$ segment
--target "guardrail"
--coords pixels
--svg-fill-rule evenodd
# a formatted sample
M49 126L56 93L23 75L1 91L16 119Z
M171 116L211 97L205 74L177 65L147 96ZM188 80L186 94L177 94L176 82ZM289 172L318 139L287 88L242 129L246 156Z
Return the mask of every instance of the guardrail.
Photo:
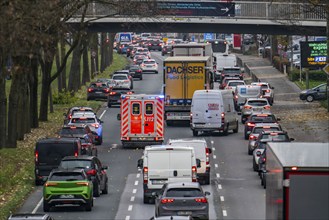
M295 3L273 2L248 2L240 1L235 3L235 17L223 17L221 18L242 19L252 19L275 20L291 20L292 22L297 21L322 21L326 20L326 16L325 5L320 5L315 7L310 4L302 3ZM130 17L149 17L150 11L143 13L143 11L139 12L134 15L131 11L129 16L125 15L121 15L123 10L132 10L124 7L117 7L118 9L113 5L97 3L90 3L87 12L86 17ZM154 12L151 16L155 18L160 17L167 17L169 15L163 16ZM190 2L193 0L181 0L181 2ZM81 16L81 12L76 14L76 18L77 17ZM148 10L152 10L151 6ZM153 1L149 1L150 4Z

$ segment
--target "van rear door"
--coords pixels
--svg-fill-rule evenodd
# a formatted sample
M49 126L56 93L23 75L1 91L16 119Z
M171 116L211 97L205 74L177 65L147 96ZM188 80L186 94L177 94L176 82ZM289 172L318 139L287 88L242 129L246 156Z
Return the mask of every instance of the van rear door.
M170 164L169 162L170 167L169 178L169 182L177 182L186 181L191 182L192 180L192 165L193 167L192 161L192 157L193 155L192 150L182 150L174 149L170 151Z
M215 97L211 98L210 96L205 94L206 95L200 95L199 97L195 97L193 101L192 114L193 112L192 122L193 124L197 124L201 125L202 123L206 128L208 124L209 125L214 126L221 127L221 117L220 108L221 110L220 101Z
M170 165L169 166L170 156L170 151L162 150L164 151L154 151L150 150L147 154L148 177L149 179L148 184L148 188L161 188L163 184L167 183L168 181Z

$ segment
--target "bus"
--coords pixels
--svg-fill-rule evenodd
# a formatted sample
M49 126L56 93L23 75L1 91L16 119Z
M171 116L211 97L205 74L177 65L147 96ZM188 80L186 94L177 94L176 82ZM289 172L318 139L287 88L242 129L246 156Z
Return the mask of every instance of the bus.
M227 41L222 39L216 39L212 40L207 40L207 42L212 44L212 47L213 53L217 53L228 54L229 49L229 45Z

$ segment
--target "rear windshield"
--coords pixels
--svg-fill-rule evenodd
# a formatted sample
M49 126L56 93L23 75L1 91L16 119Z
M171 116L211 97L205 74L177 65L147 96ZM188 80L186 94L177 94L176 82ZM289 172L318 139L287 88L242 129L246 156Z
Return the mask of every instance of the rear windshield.
M115 80L125 80L128 78L126 76L120 75L114 75L113 78Z
M113 90L111 91L128 91L131 89L129 88L121 88L115 87L111 89Z
M228 82L229 87L230 86L234 86L243 85L246 83L242 82Z
M72 141L72 143L38 143L36 149L38 153L38 159L39 163L56 164L58 165L63 157L68 156L73 156L75 152L75 145Z
M223 72L226 73L240 73L240 70L238 69L223 69Z
M251 120L250 118L251 121L260 123L261 122L275 122L275 119L273 115L270 115L266 116L251 116Z
M264 89L268 89L268 85L261 85L261 88Z
M103 88L107 87L107 84L103 84L97 83L98 84L94 83L89 86L92 88Z
M78 123L82 124L91 123L95 123L95 118L72 118L70 123Z
M144 64L155 64L155 61L144 61Z
M73 115L78 112L89 112L94 113L93 110L89 109L83 109L85 110L78 109L77 110L73 110L72 112L72 116Z
M64 172L62 173L54 173L54 174L50 176L49 180L52 181L70 181L81 180L85 180L85 176L84 178L83 174L75 172Z
M88 169L92 168L91 165L91 161L89 160L66 160L61 162L59 167L65 169L80 168L84 169Z
M285 134L273 134L275 135L271 134L273 135L269 134L265 134L262 136L262 140L277 141L289 141L289 139L287 135Z
M130 67L130 70L137 70L141 67L137 66L134 66Z
M267 101L263 100L249 100L248 103L248 105L255 106L264 106L268 104Z
M266 128L268 127L265 128L261 127L258 127L254 128L254 129L252 133L256 133L259 134L263 131L279 131L281 130L277 127L272 127Z
M166 193L166 197L202 197L203 195L200 189L196 188L172 188L174 189L169 189Z
M83 127L69 127L67 128L62 128L59 133L59 135L69 135L73 134L71 135L80 134L85 134L85 131Z
M139 49L136 51L141 52L148 52L148 49L144 48L143 49Z

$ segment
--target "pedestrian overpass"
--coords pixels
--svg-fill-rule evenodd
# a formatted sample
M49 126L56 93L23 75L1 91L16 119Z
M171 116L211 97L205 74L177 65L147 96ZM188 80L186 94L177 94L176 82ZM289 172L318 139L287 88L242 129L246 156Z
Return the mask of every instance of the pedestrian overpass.
M128 14L123 11L119 11L108 5L97 3L90 3L88 7L84 21L88 24L87 26L89 31L100 32L182 32L204 33L208 32L225 33L245 33L256 34L261 33L266 34L289 35L305 35L322 36L326 35L326 13L324 4L316 7L308 4L300 3L250 2L223 3L216 1L183 1L162 0L164 1L153 1L163 4L177 4L181 5L194 4L200 5L205 4L212 6L216 5L216 13L205 11L209 14L195 15L189 10L190 15L181 15L185 13L184 9L173 10L173 13L164 13L163 8L161 12L156 11L150 13L150 9L145 9L145 14L142 10L134 15L131 11ZM81 20L81 13L78 13L67 22L74 26L79 24ZM206 5L202 8L211 8Z

